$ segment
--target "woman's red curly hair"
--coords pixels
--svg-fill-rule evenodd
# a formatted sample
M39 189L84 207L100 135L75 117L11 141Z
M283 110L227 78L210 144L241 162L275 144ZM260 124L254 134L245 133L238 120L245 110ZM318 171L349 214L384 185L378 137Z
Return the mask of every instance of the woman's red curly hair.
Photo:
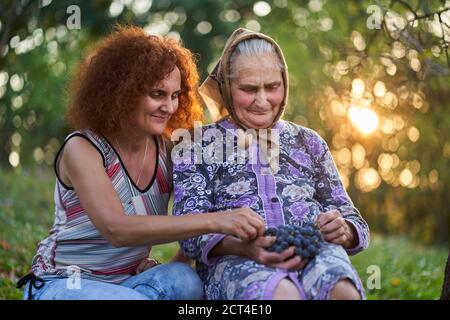
M197 90L199 78L193 54L176 40L147 34L142 28L131 26L117 26L114 32L107 36L79 66L71 83L71 102L65 118L74 129L90 129L103 135L126 129L132 122L135 109L140 98L149 94L150 90L161 81L176 67L181 71L181 92L179 96L179 105L177 111L173 114L164 134L168 137L172 131L178 128L193 128L193 121L202 121L203 112L198 100Z

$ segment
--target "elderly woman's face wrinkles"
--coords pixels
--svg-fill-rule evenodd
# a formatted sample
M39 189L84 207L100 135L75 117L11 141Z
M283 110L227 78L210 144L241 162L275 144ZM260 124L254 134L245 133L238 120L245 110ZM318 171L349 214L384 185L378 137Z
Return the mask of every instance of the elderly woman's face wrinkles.
M249 128L261 129L262 128L268 128L273 122L279 111L284 98L284 85L278 58L275 54L269 54L258 57L237 56L234 62L234 74L231 83L231 92L235 114L242 123Z

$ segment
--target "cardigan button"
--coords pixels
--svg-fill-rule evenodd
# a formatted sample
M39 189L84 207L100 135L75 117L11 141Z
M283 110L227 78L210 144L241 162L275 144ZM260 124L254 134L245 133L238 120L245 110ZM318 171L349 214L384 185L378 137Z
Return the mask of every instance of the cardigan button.
M275 203L279 201L277 197L273 197L272 199L271 197L271 201L274 203Z

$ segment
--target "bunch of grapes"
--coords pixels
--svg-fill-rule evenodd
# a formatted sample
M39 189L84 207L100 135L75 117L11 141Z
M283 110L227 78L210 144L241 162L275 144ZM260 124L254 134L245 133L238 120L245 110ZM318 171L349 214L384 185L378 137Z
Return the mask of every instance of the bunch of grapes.
M268 248L268 251L280 253L284 250L291 246L295 246L295 254L304 258L313 258L319 253L322 242L324 242L322 235L318 227L312 222L305 222L302 226L282 225L277 228L270 228L265 231L265 236L276 236L276 241L272 246Z

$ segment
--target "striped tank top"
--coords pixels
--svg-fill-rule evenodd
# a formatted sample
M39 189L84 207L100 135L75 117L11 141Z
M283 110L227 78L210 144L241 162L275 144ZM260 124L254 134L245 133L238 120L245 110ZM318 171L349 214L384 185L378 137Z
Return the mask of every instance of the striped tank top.
M55 205L55 217L54 224L47 238L40 242L32 263L32 272L38 277L71 277L75 272L84 278L112 283L121 283L135 273L136 268L143 259L148 257L150 248L146 246L122 247L118 248L113 246L100 233L93 224L85 210L81 206L80 201L74 189L64 185L57 176L54 195ZM170 141L166 140L160 136L155 138L157 147L157 161L155 171L150 183L144 190L140 190L130 178L126 169L116 151L105 137L96 134L89 130L82 130L68 135L56 158L57 160L65 144L71 137L78 136L85 138L95 147L102 156L106 172L121 201L126 215L167 215L169 195L172 190L172 178L170 156Z

